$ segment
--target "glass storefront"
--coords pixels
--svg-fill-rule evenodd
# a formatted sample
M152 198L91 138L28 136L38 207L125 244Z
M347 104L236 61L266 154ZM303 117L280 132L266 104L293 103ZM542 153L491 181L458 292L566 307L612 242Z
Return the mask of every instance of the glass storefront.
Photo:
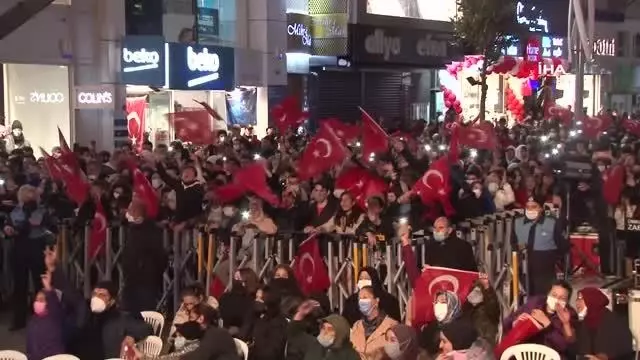
M41 147L48 151L59 144L57 128L60 128L64 136L69 140L71 132L69 70L67 66L20 64L4 64L5 82L5 106L6 126L11 128L11 122L17 120L21 122L26 139L34 149Z

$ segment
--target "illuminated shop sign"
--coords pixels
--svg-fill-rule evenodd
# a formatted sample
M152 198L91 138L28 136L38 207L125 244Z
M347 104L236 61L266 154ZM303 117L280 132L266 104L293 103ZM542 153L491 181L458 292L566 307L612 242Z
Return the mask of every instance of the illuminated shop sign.
M139 36L131 36L123 38L122 47L121 66L122 80L123 84L136 85L165 86L165 70L166 58L164 40L162 37Z
M76 92L76 102L75 107L78 109L90 109L111 108L113 105L115 96L113 87L109 86L77 86L75 90Z
M312 45L312 36L311 27L312 21L310 16L296 13L287 13L287 52L292 53L311 53Z
M607 39L596 39L593 44L593 51L594 55L601 56L616 56L616 42L615 38L609 38Z
M169 85L171 89L180 90L223 90L233 88L234 67L234 52L233 48L210 46L178 44L173 43L169 45L170 62L169 71Z

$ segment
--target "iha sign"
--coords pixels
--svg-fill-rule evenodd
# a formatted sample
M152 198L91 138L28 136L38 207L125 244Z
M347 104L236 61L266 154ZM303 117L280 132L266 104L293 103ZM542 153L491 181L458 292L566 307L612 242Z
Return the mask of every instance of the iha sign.
M539 62L538 67L538 73L542 75L546 74L550 74L554 76L557 76L564 75L567 73L562 64L550 64L542 62Z

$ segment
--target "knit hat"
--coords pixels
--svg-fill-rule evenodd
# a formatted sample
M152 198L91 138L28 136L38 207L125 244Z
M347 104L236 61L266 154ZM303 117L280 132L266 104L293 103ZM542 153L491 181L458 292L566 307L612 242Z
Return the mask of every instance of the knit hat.
M464 350L469 349L478 338L478 334L476 328L469 320L463 319L458 319L444 326L442 330L443 335L451 342L453 350Z
M12 130L17 129L23 130L23 127L20 121L18 120L14 120L11 124L11 128Z

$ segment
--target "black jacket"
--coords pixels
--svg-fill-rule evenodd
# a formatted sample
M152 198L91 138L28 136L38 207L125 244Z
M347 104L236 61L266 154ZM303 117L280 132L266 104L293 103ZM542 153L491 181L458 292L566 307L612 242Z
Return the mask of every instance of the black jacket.
M234 340L226 330L215 327L209 327L206 331L197 349L181 357L181 360L239 360L237 351Z
M158 173L166 184L176 192L176 207L174 221L179 223L193 219L201 216L203 212L202 207L205 192L202 184L195 183L186 186L179 180L172 177L167 174L163 165L158 163L157 169Z
M139 224L129 224L127 230L127 236L122 255L122 260L123 272L126 276L124 280L126 286L144 286L154 288L162 285L162 276L167 264L168 257L163 247L163 235L162 230L153 222L147 220Z
M432 266L451 268L453 269L471 271L478 271L477 265L471 244L466 241L459 238L453 232L444 242L430 241L425 244L425 264Z
M287 337L288 322L283 315L279 315L272 317L266 315L257 320L254 326L252 339L253 345L250 354L250 360L263 360L280 359L284 356Z

